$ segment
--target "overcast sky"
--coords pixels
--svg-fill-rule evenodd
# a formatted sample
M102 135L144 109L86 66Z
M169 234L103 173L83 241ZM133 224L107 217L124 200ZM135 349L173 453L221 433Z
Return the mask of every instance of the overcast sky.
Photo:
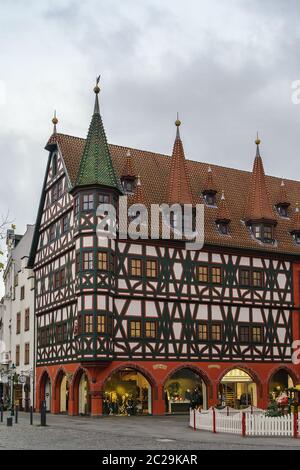
M300 106L291 103L292 82L300 79L300 5L298 0L158 0L30 0L0 0L0 154L1 162L0 215L10 211L19 232L23 232L27 224L35 221L47 157L44 146L52 130L51 121L53 110L57 110L59 132L85 137L91 117L94 97L92 91L96 75L101 73L101 109L108 139L111 143L170 153L175 135L174 121L178 110L182 124L181 131L187 158L251 170L255 150L254 141L257 129L262 139L261 149L267 173L294 179L299 174L300 124Z

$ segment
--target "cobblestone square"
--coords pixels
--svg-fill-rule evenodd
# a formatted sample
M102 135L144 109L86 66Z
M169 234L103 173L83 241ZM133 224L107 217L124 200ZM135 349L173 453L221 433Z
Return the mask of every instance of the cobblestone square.
M29 425L29 414L19 413L18 425L14 423L12 428L6 426L7 412L0 426L0 450L20 449L73 450L134 450L191 450L214 449L227 450L240 449L244 450L269 449L283 450L300 449L300 439L286 438L243 438L239 436L227 434L213 434L209 432L194 431L188 427L188 416L142 417L107 417L103 418L75 417L60 415L47 415L47 427L39 427L39 415L35 414L33 426Z

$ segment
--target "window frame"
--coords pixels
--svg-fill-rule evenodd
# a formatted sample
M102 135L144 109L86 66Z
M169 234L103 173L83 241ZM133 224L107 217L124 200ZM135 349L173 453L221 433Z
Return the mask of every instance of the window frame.
M208 265L200 264L197 267L197 282L202 284L206 284L209 283L209 267ZM206 271L206 280L200 280L200 269L205 269Z
M210 341L214 343L222 343L223 339L223 323L219 321L211 321L210 324ZM213 336L213 327L219 327L220 329L220 339L214 339Z
M138 340L142 339L143 330L142 319L133 319L133 318L128 320L128 337L135 340L140 339ZM132 335L132 324L135 323L139 323L139 335ZM134 329L137 330L137 328Z
M94 201L95 203L94 193L90 192L88 193L86 193L82 194L81 203L82 201L82 206L81 208L83 212L92 211L94 210ZM87 200L84 199L88 198L87 199Z
M132 256L134 257L129 258L129 274L130 276L135 278L139 278L143 277L143 268L144 260L142 259L144 258ZM133 268L133 262L139 262L140 264L140 273L136 274L133 273L133 269L138 269L136 268L137 267Z
M150 279L157 279L158 275L158 260L155 258L147 258L145 264L146 273L146 277ZM153 269L151 266L149 269L148 264L149 263L154 263L155 268ZM154 274L148 274L149 271L154 271Z
M82 252L82 271L90 271L94 269L94 251L92 250L87 250ZM91 255L91 259L88 259L88 261L84 260L87 254L89 258ZM90 262L92 265L91 267L86 267L86 263L88 263L88 266L90 266Z
M197 342L208 342L209 340L209 333L210 335L209 328L209 322L207 321L198 321L196 324L196 334ZM206 329L206 338L200 338L200 327L205 327Z

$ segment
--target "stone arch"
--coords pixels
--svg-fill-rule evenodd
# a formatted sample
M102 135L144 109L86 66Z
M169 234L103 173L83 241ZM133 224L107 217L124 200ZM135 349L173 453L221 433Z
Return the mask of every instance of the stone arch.
M74 415L78 415L79 413L79 387L81 379L84 375L86 375L89 387L92 382L92 378L90 373L86 368L82 367L78 367L75 372L72 378L72 380L70 384L70 394L69 398L73 403L72 414Z
M195 374L199 375L204 382L207 388L208 394L208 398L212 399L213 393L213 385L208 375L200 368L197 365L188 363L184 363L177 366L172 369L172 370L168 372L167 376L165 377L163 385L165 386L166 382L177 372L178 372L183 369L188 369L195 373Z
M234 369L239 369L243 371L248 374L256 385L258 393L258 397L261 398L263 397L263 387L262 382L260 378L256 372L251 368L242 364L235 364L231 366L222 371L222 372L218 377L217 382L218 380L218 384L222 381L223 377L229 372Z
M48 368L46 366L42 371L39 378L37 386L38 393L37 394L37 409L40 409L41 403L42 401L46 400L47 402L47 410L51 412L51 409L52 387L53 387L52 378ZM50 385L50 392L49 390L50 395L49 400L47 400L46 393L47 381Z
M267 382L268 390L269 391L271 383L272 380L276 373L281 372L279 371L284 371L290 376L293 381L294 385L296 385L299 381L299 375L292 369L287 366L283 365L281 366L279 366L271 370L268 376Z
M135 370L140 373L147 379L149 383L152 387L156 387L157 383L155 379L149 371L143 367L134 363L125 363L121 365L119 365L110 370L108 374L102 383L102 390L104 390L106 384L109 378L114 374L126 368Z

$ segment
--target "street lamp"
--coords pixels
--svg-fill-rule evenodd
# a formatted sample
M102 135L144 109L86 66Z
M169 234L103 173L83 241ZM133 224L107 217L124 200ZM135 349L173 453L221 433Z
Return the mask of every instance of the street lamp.
M16 368L15 364L13 362L12 364L9 371L10 372L9 376L10 382L10 407L13 413L13 405L14 387L14 372Z

